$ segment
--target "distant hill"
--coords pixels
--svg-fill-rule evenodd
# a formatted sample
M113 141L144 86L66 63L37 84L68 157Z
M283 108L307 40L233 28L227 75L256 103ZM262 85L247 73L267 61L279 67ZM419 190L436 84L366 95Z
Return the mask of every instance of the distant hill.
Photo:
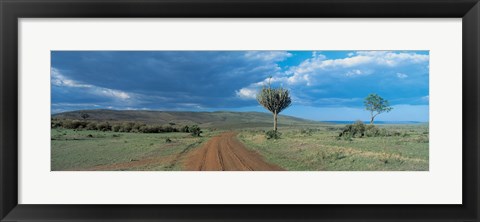
M375 121L375 124L383 124L396 125L400 125L409 124L407 125L416 124L426 124L429 122L411 121ZM326 123L343 124L352 124L356 122L356 121L351 120L353 121L322 121ZM371 123L368 121L363 121L363 123L367 124Z
M207 112L195 112L173 111L151 111L129 110L110 110L100 109L98 110L82 110L59 113L51 115L53 118L64 119L76 119L81 120L81 114L86 113L89 115L88 120L110 121L135 121L153 124L163 124L174 123L179 125L192 124L197 124L206 127L228 128L239 127L272 126L273 122L273 114L257 112L229 112L225 111ZM279 115L279 125L302 125L317 124L321 122L318 122L289 116Z

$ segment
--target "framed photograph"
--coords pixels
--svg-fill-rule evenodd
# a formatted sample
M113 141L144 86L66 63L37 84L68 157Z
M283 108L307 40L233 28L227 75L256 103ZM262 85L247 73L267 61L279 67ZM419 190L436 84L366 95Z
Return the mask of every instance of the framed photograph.
M309 1L276 0L270 1L166 1L162 0L134 1L47 0L27 1L0 1L1 20L0 181L0 221L147 221L263 221L479 221L479 108L479 24L480 6L477 0L453 1L446 0L380 1L315 0Z

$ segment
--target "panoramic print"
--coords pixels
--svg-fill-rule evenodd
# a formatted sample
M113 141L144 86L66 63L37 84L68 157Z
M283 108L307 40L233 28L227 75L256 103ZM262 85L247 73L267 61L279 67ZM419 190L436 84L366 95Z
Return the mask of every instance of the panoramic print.
M51 171L429 171L429 51L51 51Z

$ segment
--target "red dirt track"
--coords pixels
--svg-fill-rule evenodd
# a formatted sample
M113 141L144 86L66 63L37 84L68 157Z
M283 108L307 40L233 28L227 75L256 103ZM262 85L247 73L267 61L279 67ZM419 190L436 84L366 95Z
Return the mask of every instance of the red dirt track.
M278 166L265 162L262 156L255 152L247 149L236 137L236 132L226 132L214 137L209 140L201 147L191 153L186 162L186 170L191 171L280 171L285 170Z

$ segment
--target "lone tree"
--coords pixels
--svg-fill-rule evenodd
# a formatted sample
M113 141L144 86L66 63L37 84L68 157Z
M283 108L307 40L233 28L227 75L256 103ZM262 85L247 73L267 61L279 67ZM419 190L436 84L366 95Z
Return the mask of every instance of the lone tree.
M85 113L81 113L81 116L84 120L90 117L89 114Z
M389 104L388 100L383 99L383 98L376 94L369 94L365 99L364 103L366 110L370 111L371 117L370 124L373 124L375 117L380 114L385 112L389 112L393 109Z
M277 132L277 117L280 112L289 107L291 103L291 99L288 90L281 87L277 88L272 88L269 82L268 87L264 86L257 95L257 99L258 103L268 110L273 113L274 121L274 131Z

